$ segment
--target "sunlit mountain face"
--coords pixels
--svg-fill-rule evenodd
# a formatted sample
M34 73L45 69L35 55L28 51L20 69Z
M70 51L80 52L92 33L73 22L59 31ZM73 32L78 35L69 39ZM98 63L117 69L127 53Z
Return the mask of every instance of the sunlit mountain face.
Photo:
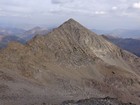
M37 105L46 104L54 104L63 105L80 103L84 105L95 103L100 103L99 105L105 104L118 105L122 104L131 105L140 103L138 91L140 86L139 82L140 80L140 58L131 53L120 48L115 45L103 37L96 34L85 27L73 19L69 19L57 28L53 29L48 33L44 35L38 35L33 38L26 43L22 44L18 42L10 42L5 49L0 50L0 75L1 73L0 85L2 86L3 92L1 92L0 97L1 97L0 102L5 103L8 105L14 104L15 105L23 105L27 104L28 105L36 103ZM11 98L6 99L2 96L11 97Z

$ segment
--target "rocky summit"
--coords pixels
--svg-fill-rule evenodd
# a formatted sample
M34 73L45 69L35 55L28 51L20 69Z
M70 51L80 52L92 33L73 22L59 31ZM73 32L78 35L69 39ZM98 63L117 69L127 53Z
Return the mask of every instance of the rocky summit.
M94 98L102 100L96 105L109 105L105 103L104 98L107 97L115 98L118 102L127 103L131 103L135 105L139 105L140 101L140 58L118 47L105 39L101 36L97 35L86 28L79 23L72 19L70 19L64 23L44 36L36 36L24 45L16 42L9 43L9 45L4 49L0 50L0 105L60 105L69 100L74 100L76 103L78 100ZM122 105L120 104L116 104L116 101L111 101L113 104L110 105ZM80 105L92 105L87 103L88 104L77 104Z

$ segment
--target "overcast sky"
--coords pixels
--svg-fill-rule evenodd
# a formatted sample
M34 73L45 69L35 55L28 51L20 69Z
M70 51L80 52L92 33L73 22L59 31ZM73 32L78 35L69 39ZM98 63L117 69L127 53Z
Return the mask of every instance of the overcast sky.
M25 27L32 26L39 26L37 25L45 26L55 26L59 25L70 18L72 18L78 21L84 25L89 28L100 29L114 29L118 28L133 29L140 29L140 0L0 0L0 24L14 25L19 26L27 26Z

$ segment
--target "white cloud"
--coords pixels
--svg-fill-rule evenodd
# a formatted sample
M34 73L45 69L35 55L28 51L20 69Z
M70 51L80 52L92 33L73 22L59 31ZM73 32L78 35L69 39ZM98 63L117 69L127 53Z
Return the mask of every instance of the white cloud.
M104 11L95 11L95 14L99 15L103 15L107 13Z
M113 5L112 10L117 10L119 8L115 6L114 7Z
M140 2L137 2L133 4L133 8L137 8L140 9Z

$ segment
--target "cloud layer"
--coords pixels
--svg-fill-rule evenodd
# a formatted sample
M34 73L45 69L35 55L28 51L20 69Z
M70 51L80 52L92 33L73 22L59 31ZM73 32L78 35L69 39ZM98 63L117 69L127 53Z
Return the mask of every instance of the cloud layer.
M0 21L7 21L17 23L24 23L26 22L32 24L45 24L47 25L56 23L59 24L67 19L72 17L81 22L90 28L92 27L99 28L103 28L107 26L112 28L112 23L114 23L114 27L113 28L121 27L132 28L139 28L140 26L137 22L140 22L139 18L140 16L140 0L0 0ZM94 21L94 25L90 23Z

